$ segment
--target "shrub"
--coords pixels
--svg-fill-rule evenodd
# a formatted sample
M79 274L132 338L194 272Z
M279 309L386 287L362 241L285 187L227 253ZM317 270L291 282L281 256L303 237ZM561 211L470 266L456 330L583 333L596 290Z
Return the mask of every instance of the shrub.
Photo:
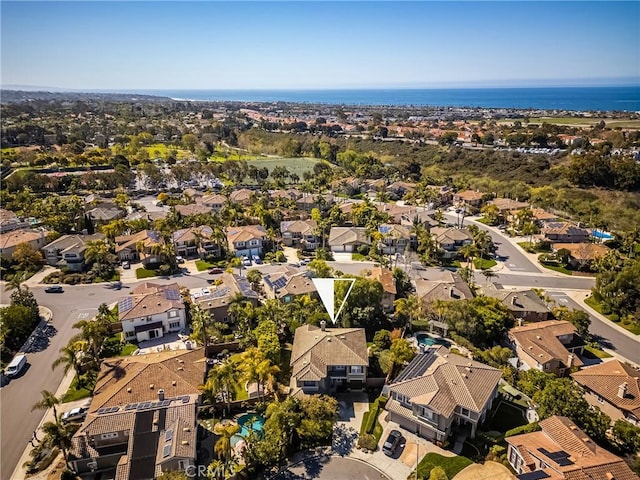
M619 315L614 313L609 316L610 320L617 323L618 321L619 323L620 319Z
M529 424L520 426L507 431L505 434L505 438L519 434L530 433L541 430L540 429L538 422L534 422Z
M365 433L359 437L358 442L358 447L365 448L371 451L375 451L377 448L377 444L375 436L373 434Z

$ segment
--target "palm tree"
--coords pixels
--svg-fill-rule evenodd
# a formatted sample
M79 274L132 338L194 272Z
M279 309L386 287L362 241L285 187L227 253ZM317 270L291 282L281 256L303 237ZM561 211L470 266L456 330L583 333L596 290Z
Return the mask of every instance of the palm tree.
M55 423L51 422L46 422L42 427L42 429L45 433L45 442L51 446L57 447L62 451L65 463L69 469L69 451L72 445L72 438L73 434L69 427L58 422Z
M265 392L267 388L277 396L278 392L277 377L276 375L280 372L280 368L274 364L269 359L265 358L258 364L257 368L258 386L260 392L260 385Z
M56 423L59 422L56 406L60 404L60 400L55 396L55 394L47 390L41 390L41 400L35 403L30 411L41 410L48 410L49 408L53 409L54 416Z
M214 398L223 393L223 395L227 408L230 408L231 397L235 387L240 378L240 371L237 364L227 359L210 370L207 381L204 387L206 391L210 392Z
M411 325L413 321L414 317L421 317L423 313L423 306L422 302L418 296L414 295L409 295L408 297L399 299L394 301L395 313L409 318L409 325Z
M70 341L68 345L59 349L61 356L52 363L52 370L63 364L65 375L72 367L79 379L82 367L79 357L79 353L83 351L78 347L80 346L79 342L74 342Z
M229 424L217 423L214 427L214 433L219 436L219 437L214 446L214 451L217 455L219 459L224 458L224 466L226 471L230 471L230 467L232 462L231 439L242 428L237 423Z
M465 245L458 250L458 253L464 257L470 265L471 270L473 270L473 263L475 258L479 252L477 246L473 243Z
M23 273L13 275L10 280L8 280L5 287L5 291L15 290L13 289L21 290L22 288L22 283L26 272L21 272ZM25 286L25 288L29 288L26 285Z

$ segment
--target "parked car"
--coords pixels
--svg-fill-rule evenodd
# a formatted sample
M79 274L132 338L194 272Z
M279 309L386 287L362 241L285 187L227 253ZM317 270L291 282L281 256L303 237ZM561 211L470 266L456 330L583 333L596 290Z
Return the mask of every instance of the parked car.
M122 263L122 268L125 269L130 269L130 263L129 261L125 261L123 262Z
M26 365L27 361L27 357L23 353L15 356L8 366L6 367L5 371L5 375L9 377L14 377L18 375L22 371Z
M181 256L176 256L176 261L178 264L186 262L185 261L185 259Z
M208 271L209 274L220 274L224 272L225 271L221 268L215 267L217 268L213 268Z
M312 259L306 258L305 258L300 261L300 265L305 266L309 264L311 260Z
M242 264L245 266L251 266L252 264L252 263L251 259L245 256L244 258L243 256Z
M262 262L261 258L257 255L253 255L253 257L252 257L255 264L262 264Z
M62 415L62 422L80 422L84 420L87 414L89 407L78 407L70 410L66 412Z
M392 456L395 452L399 445L402 439L402 435L399 431L394 429L389 434L383 445L382 449L384 453L388 456Z
M45 293L63 293L63 291L64 291L62 286L56 285L57 286L53 286L47 287L44 289Z

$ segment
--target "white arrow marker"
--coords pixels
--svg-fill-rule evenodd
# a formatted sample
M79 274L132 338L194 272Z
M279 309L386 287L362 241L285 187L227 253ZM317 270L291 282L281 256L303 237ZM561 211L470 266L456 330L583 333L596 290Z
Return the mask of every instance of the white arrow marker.
M314 284L323 304L333 323L335 324L347 300L354 285L355 279L351 278L338 279L332 278L311 278ZM345 281L351 283L339 308L337 314L335 311L335 281Z

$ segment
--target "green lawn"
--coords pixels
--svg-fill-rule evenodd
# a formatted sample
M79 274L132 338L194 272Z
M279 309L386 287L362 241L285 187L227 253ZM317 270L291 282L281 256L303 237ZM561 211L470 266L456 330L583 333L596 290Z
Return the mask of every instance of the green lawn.
M485 270L497 265L497 262L495 260L491 259L475 258L474 260L474 264L476 269Z
M142 267L137 269L136 270L136 278L139 279L149 278L158 276L159 274L157 271L148 269Z
M489 422L489 429L504 433L508 430L528 423L524 416L524 410L516 406L505 401L500 401L496 409L494 409L492 416Z
M78 387L78 378L76 375L73 380L69 388L66 393L62 396L61 401L63 403L69 402L77 400L91 396L93 389L93 385L87 385L84 387Z
M540 265L541 265L545 268L562 273L567 275L571 275L574 273L570 270L569 270L565 267L556 263L550 263L539 261Z
M122 356L131 356L138 348L138 346L134 344L126 343L122 348L120 354Z
M445 457L436 453L427 453L418 465L418 478L424 479L429 477L431 470L437 466L439 466L443 468L449 479L453 479L461 470L473 463L469 458L463 456ZM415 471L407 478L410 479L416 478Z
M361 426L360 435L366 434L366 427L370 414L375 414L376 416L373 432L372 433L376 440L378 444L383 433L383 429L378 419L379 415L383 411L383 407L379 406L379 396L375 401L369 403L369 410L364 414Z
M481 217L475 220L478 222L489 226L493 225L492 224L489 220L484 217Z
M355 261L364 261L368 258L367 257L361 254L357 253L352 253L352 260Z
M593 356L593 357L602 359L605 358L609 358L612 356L611 355L604 351L587 345L587 346L584 347L586 352L587 352Z
M214 267L216 266L212 264L203 260L196 260L195 263L196 267L198 271L204 271Z

